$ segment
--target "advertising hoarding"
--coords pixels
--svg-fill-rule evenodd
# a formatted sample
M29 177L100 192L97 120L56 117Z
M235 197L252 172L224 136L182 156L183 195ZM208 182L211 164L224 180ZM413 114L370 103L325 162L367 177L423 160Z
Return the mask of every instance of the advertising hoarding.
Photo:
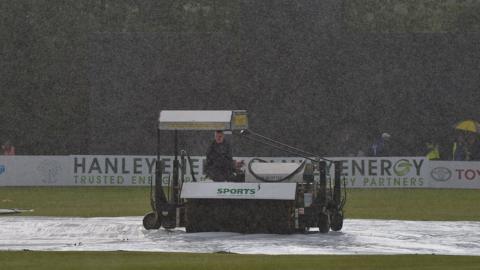
M0 186L149 186L154 178L156 156L124 156L102 155L73 155L71 156L0 156ZM329 159L341 162L341 176L348 188L465 188L480 189L480 162L476 161L465 162L455 161L430 161L422 157L334 157ZM194 175L198 182L206 179L203 171L205 156L191 156ZM173 158L169 156L162 156L163 168L162 180L165 185L169 183L172 176ZM266 162L301 163L305 159L292 157L262 157ZM327 163L327 179L332 182L334 171L332 163ZM190 166L188 163L183 171L187 183L192 180ZM253 157L238 157L234 159L243 160L247 164ZM320 179L317 172L314 179Z

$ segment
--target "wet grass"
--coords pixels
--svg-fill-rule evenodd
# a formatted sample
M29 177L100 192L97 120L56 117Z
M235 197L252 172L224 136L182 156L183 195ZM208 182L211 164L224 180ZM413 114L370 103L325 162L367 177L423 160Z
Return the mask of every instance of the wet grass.
M193 254L171 253L127 252L42 252L20 251L18 252L0 252L0 269L49 269L171 269L206 269L210 270L221 269L246 269L253 270L260 269L264 270L273 269L360 269L364 270L373 269L390 269L394 270L407 269L433 269L440 270L454 269L458 270L469 269L477 269L480 264L480 257L455 256L417 255L383 256L348 256L341 255L304 256L292 255L286 256L256 255L220 254Z
M35 209L30 213L26 213L22 215L49 216L109 217L114 216L141 216L150 211L149 192L149 187L8 187L1 187L0 192L0 208L16 208ZM347 203L345 208L346 218L378 219L419 220L437 220L448 221L463 220L480 221L480 214L480 192L476 190L420 189L350 189L347 193Z
M44 252L22 251L0 251L0 269L179 269L332 269L442 269L477 269L480 264L480 256L397 255L371 256L350 256L328 255L300 256L296 255L284 256L226 254L196 254L133 252ZM0 208L18 208L35 209L34 213L26 213L22 215L53 216L79 216L84 217L107 216L140 216L149 211L149 188L141 187L90 187L24 188L2 187L0 191ZM348 189L348 200L346 208L346 218L422 220L480 220L480 192L476 190L390 189Z
M352 189L347 193L346 218L377 219L418 220L465 221L480 221L480 192L476 190L446 189Z
M21 215L46 216L68 216L91 217L133 216L140 216L150 211L149 192L149 188L139 187L4 187L0 189L0 208L11 208L34 209L34 212L24 213Z

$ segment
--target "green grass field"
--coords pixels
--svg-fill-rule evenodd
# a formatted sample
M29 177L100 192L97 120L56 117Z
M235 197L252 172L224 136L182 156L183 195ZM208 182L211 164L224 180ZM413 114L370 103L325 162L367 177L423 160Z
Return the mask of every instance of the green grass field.
M458 270L469 269L479 269L480 257L427 255L343 256L334 255L298 256L241 255L235 254L195 254L132 252L62 252L2 251L0 255L0 269L174 269L350 269L454 269ZM476 190L390 189L352 189L347 192L346 218L385 219L420 220L465 220L480 221L480 192ZM17 208L34 209L33 213L25 213L21 215L54 216L79 216L84 217L107 216L141 216L150 211L149 196L149 188L127 187L103 188L99 187L85 188L20 188L2 187L0 191L0 208Z
M66 187L44 188L46 187L27 188L19 187L9 188L0 188L0 208L15 208L34 209L34 212L24 214L24 215L47 216L109 217L114 216L142 216L150 210L149 188L143 187L77 187L79 188Z
M439 220L448 221L463 220L480 221L480 192L476 190L419 189L351 189L347 191L346 218L373 219L427 220ZM50 216L77 216L84 217L119 216L141 216L150 211L149 188L145 187L84 187L66 188L62 187L52 188L24 188L2 187L0 191L0 208L19 208L34 209L33 213L27 213L23 215Z
M363 270L372 269L406 270L417 269L434 270L467 269L476 270L480 264L480 257L420 255L378 256L341 256L337 255L309 256L288 255L276 256L225 254L197 254L173 253L124 252L0 252L0 269L36 269L40 270L63 269L164 269L174 270L176 269L203 270L242 269L256 270L301 269L341 269L350 270L359 269Z

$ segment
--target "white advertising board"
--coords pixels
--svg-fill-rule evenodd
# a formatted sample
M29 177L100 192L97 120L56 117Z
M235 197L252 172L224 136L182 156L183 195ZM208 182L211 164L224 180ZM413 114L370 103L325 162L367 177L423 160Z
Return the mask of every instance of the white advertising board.
M262 199L285 200L295 200L296 183L242 183L220 182L213 182L195 183L191 182L189 183L184 183L181 194L181 198L188 198L192 199L197 198L226 199Z
M100 155L76 155L74 156L0 156L0 186L149 186L154 177L156 156L122 156ZM341 162L341 173L347 187L352 188L465 188L480 189L480 162L432 161L427 160L423 157L381 157L377 158L363 157L335 157L329 159ZM191 157L194 174L197 181L204 181L203 165L206 157L200 156ZM173 160L172 156L161 156L164 166L162 178L163 184L168 184L172 174ZM303 158L279 157L262 157L266 162L297 163L303 162ZM327 163L327 179L332 181L334 173L334 169L331 163ZM188 165L185 171L186 182L191 182L190 166ZM244 160L246 165L253 158L249 157L240 157L236 160ZM314 178L318 180L319 176L317 172Z
M70 158L67 156L0 156L0 186L57 186L66 185L68 180L72 174L70 163Z
M426 171L427 176L430 180L429 187L434 188L470 188L476 189L480 188L480 162L470 161L465 162L459 161L430 161Z
M77 186L142 186L149 185L154 178L155 168L155 162L156 158L152 156L120 156L98 155L86 155L82 156L70 156L72 170L72 174L68 181L71 184Z
M346 187L357 188L424 188L428 187L428 180L425 176L424 172L428 161L423 157L380 157L376 158L362 157L343 158L339 157L331 158L331 160L341 161L341 176L346 182ZM327 163L329 175L328 179L332 180L334 173L334 169L331 163Z

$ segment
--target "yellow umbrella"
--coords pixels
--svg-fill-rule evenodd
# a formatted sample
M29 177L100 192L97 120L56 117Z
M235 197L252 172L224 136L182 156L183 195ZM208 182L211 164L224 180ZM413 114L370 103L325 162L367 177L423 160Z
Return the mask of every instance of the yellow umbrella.
M480 133L480 123L476 121L472 120L465 120L458 123L454 126L455 129L460 130L477 133Z

